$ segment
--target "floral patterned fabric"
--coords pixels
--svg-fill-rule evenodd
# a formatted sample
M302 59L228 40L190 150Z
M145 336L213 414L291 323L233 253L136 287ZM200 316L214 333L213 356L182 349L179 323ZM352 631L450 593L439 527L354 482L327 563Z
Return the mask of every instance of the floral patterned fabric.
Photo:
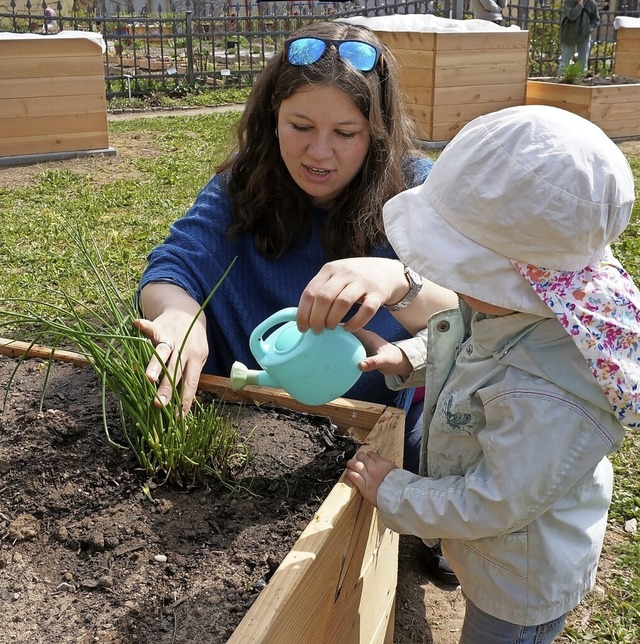
M603 390L620 422L627 427L640 427L640 292L632 280L612 254L608 246L603 258L598 262L580 271L566 271L549 270L513 261L514 265L529 282L541 299L554 313L586 359L595 378Z

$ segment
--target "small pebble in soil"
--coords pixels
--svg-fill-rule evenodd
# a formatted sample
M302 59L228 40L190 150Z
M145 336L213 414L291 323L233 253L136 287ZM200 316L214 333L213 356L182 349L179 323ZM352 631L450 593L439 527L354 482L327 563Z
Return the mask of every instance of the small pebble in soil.
M167 556L162 554L159 554L154 556L154 561L158 563L166 563L167 559Z

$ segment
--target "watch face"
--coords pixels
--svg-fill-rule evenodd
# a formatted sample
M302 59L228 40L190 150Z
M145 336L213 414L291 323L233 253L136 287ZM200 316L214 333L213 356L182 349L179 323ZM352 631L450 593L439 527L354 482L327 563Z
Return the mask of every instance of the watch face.
M406 269L406 273L410 280L416 284L417 285L422 285L422 281L423 281L421 276L411 269L407 267Z

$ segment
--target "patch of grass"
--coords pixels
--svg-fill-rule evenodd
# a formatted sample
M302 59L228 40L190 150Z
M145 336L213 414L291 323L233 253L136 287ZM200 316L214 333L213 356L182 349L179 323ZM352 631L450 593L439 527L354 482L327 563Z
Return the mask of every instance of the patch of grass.
M583 67L579 64L574 61L571 61L570 64L566 65L563 71L561 78L562 83L570 84L574 84L580 81L585 75L585 71Z
M110 134L152 134L154 148L159 154L134 161L137 176L119 172L108 180L97 181L89 166L82 173L64 169L43 169L28 187L0 188L0 255L3 259L3 277L0 281L0 300L19 295L31 297L35 302L46 300L50 289L63 286L71 297L92 297L90 285L86 284L85 274L78 262L77 253L67 234L68 222L74 222L79 228L90 231L108 266L115 284L125 293L132 293L145 265L148 252L165 237L172 222L184 213L230 148L238 112L187 117L172 116L110 123ZM96 168L109 163L109 159L104 157L95 161Z

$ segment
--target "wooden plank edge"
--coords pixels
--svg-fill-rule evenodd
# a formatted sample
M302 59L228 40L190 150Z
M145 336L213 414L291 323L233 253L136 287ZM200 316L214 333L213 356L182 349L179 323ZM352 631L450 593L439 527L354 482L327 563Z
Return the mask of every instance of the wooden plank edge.
M305 579L314 578L318 575L327 575L331 569L320 565L327 562L319 561L319 553L338 553L347 546L337 535L337 527L349 527L353 544L377 528L377 511L363 499L356 487L347 480L345 471L331 491L278 568L267 586L253 604L229 640L229 644L242 644L246 642L275 642L282 644L301 640L287 638L288 632L282 628L287 620L283 612L291 613L291 606L296 603L296 597ZM368 444L359 449L376 449L381 455L400 463L403 455L403 412L389 407L383 414L380 420L370 432ZM345 579L349 567L357 562L341 558L337 577L332 581L337 583L334 602L339 602L341 581ZM324 631L320 619L317 624L320 635ZM394 539L396 561L397 557L397 534ZM282 635L284 639L273 639L273 633ZM384 532L393 535L389 529L383 528ZM368 540L365 549L372 546ZM309 641L317 641L310 635ZM393 619L393 612L387 618ZM319 613L323 612L319 605Z
M346 430L352 427L372 429L384 412L389 409L384 405L357 401L344 398L340 398L327 404L311 407L298 402L282 390L258 386L248 386L239 391L234 392L231 388L229 378L202 374L198 385L202 390L218 395L221 399L237 402L271 403L276 405L284 403L290 410L329 416L339 429ZM7 338L0 338L0 354L12 357L31 357L64 362L85 366L89 364L89 360L79 353Z

